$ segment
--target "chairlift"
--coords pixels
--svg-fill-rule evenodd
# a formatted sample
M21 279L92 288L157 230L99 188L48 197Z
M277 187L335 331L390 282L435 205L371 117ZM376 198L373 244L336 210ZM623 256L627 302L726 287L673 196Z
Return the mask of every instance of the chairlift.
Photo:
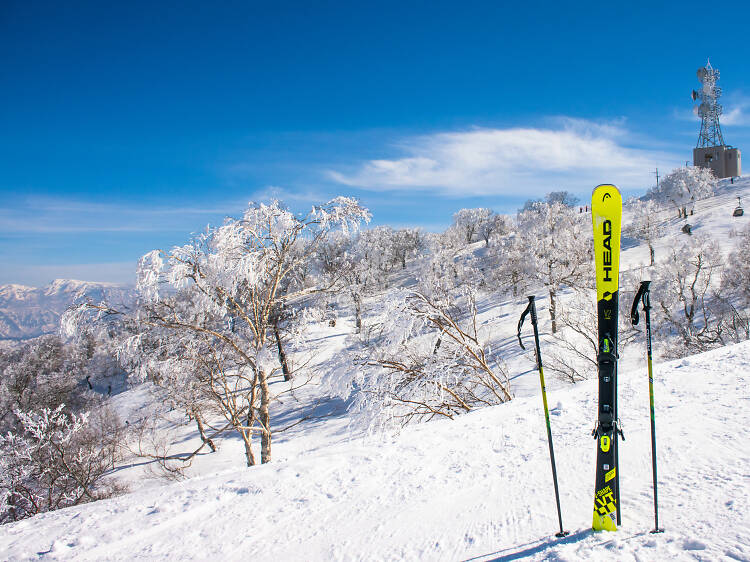
M733 213L733 217L739 217L744 215L744 211L742 206L741 203L741 199L738 195L738 206L734 209Z

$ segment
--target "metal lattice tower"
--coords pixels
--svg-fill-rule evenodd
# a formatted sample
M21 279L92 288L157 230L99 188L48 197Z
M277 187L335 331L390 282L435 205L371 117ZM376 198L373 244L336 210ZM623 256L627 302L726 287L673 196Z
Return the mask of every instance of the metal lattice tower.
M699 80L702 84L700 91L693 90L692 95L693 100L700 100L700 104L695 109L702 119L697 148L723 146L724 142L718 117L722 114L722 106L718 103L718 99L721 95L721 89L716 84L720 75L719 71L712 68L709 60L706 66L698 69L697 74Z

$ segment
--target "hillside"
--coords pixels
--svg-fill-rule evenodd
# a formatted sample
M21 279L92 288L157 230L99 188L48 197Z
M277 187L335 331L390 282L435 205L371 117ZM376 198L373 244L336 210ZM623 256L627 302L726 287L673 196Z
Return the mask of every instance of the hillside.
M660 524L667 530L658 536L647 533L653 527L647 384L644 361L633 361L622 369L620 392L626 439L621 448L623 526L617 533L593 533L590 529L594 448L589 432L596 401L593 382L550 391L550 397L565 526L572 534L563 540L555 540L556 520L543 418L538 397L519 398L506 405L485 409L458 419L408 428L398 437L375 441L346 441L251 470L235 468L158 488L149 488L118 498L54 512L0 528L0 558L16 560L98 560L157 559L350 560L378 559L391 560L499 560L528 559L584 560L749 559L750 531L742 516L741 499L750 494L750 454L737 444L737 428L744 427L750 392L750 342L657 366L655 374L660 472ZM315 443L314 431L306 437Z
M511 372L513 401L473 412L451 421L436 421L406 428L399 434L371 435L353 420L347 400L329 396L322 384L342 353L352 345L353 317L342 316L334 328L321 321L310 332L312 382L274 405L274 419L281 425L299 424L274 437L274 462L248 469L243 466L241 439L231 435L221 440L219 452L198 455L183 482L169 483L155 478L149 460L132 457L115 472L133 491L121 497L49 513L0 527L0 559L150 560L170 559L347 560L519 560L685 560L750 559L750 526L744 523L739 502L750 492L750 455L737 443L747 416L750 341L670 362L656 361L655 382L659 477L660 523L667 532L653 536L648 391L643 333L623 350L619 370L620 413L626 439L620 450L623 525L617 533L594 533L590 530L595 454L592 432L597 400L595 378L571 386L548 375L547 382L565 528L572 534L563 540L553 538L557 525L538 375L530 356L519 351L515 326L527 298L499 298L485 293L478 302L478 323ZM695 233L706 232L728 253L732 248L734 233L750 222L748 214L736 220L730 216L738 194L750 202L750 179L722 183L716 196L696 204L696 214L688 219ZM149 385L143 383L110 399L124 420L136 421L161 404ZM165 407L172 452L193 451L199 442L195 428ZM648 249L633 240L623 241L622 269L635 279L648 277ZM671 209L664 209L665 234L656 243L657 260L684 237L682 223ZM552 350L546 295L538 291L543 355ZM396 273L396 289L414 284L415 267ZM385 295L374 295L365 305L375 315ZM482 242L466 251L482 254ZM622 288L626 301L636 286ZM13 289L19 301L27 288Z

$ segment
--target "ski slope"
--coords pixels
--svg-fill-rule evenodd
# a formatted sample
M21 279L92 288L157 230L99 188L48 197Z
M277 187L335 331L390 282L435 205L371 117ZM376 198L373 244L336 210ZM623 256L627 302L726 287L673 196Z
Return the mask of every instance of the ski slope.
M564 523L570 537L554 539L557 525L543 417L539 398L521 398L456 419L411 427L391 439L354 439L290 460L248 469L236 468L79 507L53 512L0 528L0 558L10 560L159 560L163 559L280 560L547 560L750 560L750 527L746 521L744 503L750 492L750 454L741 441L750 405L750 341L655 367L657 433L660 476L660 520L664 534L648 534L653 527L646 363L635 361L621 367L620 397L626 440L621 446L622 526L615 534L590 531L595 453L589 432L596 401L594 381L549 391Z
M250 469L243 467L242 442L232 437L222 440L219 452L198 456L185 481L169 483L149 477L149 465L134 458L116 474L131 485L132 492L121 497L49 513L0 527L0 560L10 560L372 560L750 560L750 524L746 521L744 503L750 492L750 455L742 442L750 406L750 341L668 363L654 363L659 479L660 523L666 532L652 536L653 516L647 379L643 336L626 349L619 366L619 408L626 441L620 445L620 468L622 526L615 534L590 531L593 504L595 443L590 434L596 417L596 378L571 386L546 376L564 523L571 536L556 540L557 522L538 376L528 356L520 353L515 337L516 321L527 302L525 298L501 300L488 296L479 301L479 322L491 335L492 347L505 357L513 377L514 401L449 420L408 427L397 436L370 436L350 426L345 402L325 398L316 384L304 388L274 407L275 420L292 423L322 399L315 417L274 438L274 462ZM707 232L730 251L733 229L743 228L750 218L729 219L737 193L750 202L750 181L742 180L730 186L724 181L718 196L697 204L693 232ZM313 365L322 370L346 347L352 319L341 319L334 328L322 325L316 332ZM112 398L124 419L136 420L154 399L144 384ZM621 268L640 271L648 261L648 248L632 245L623 251ZM657 245L657 259L681 238L680 222L666 211L669 229ZM194 426L176 424L172 438L179 450L192 450L197 442ZM550 330L545 298L538 299L542 334ZM543 337L542 354L551 342Z

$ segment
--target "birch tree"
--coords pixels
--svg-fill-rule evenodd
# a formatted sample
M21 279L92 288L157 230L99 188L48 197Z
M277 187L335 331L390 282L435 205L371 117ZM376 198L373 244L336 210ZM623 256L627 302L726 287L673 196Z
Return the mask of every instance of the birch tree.
M240 219L228 218L222 226L208 230L185 245L168 251L154 250L141 259L138 270L139 307L130 320L135 330L122 347L124 353L134 359L142 376L158 377L167 387L188 387L210 401L243 440L247 466L256 464L253 442L255 434L260 436L262 464L271 461L272 450L271 403L282 393L294 390L291 385L272 393L272 384L284 375L280 364L274 331L280 307L324 288L292 281L294 273L305 268L328 235L335 230L352 233L371 215L353 199L339 197L302 215L295 215L276 200L268 204L251 204ZM99 306L99 316L117 315L116 311Z

